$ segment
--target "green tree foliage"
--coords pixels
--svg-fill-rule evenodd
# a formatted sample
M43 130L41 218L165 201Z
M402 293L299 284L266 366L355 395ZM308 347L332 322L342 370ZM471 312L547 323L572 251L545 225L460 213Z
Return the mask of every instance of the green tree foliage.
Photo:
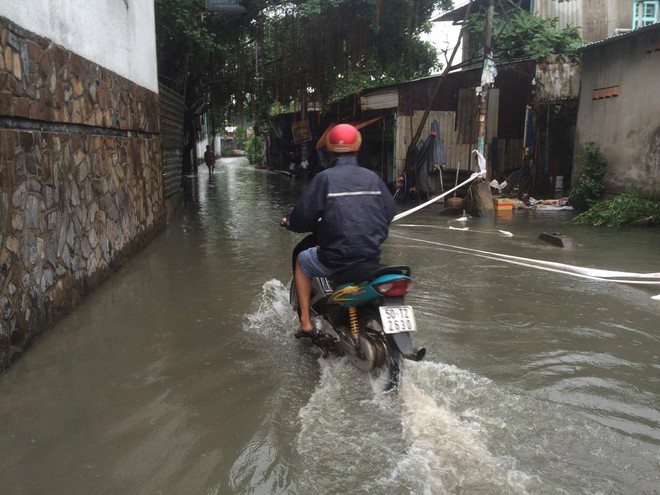
M337 98L363 88L427 75L436 67L437 57L431 44L421 40L421 35L430 30L430 18L434 9L450 7L451 0L242 0L246 14L205 13L206 0L155 0L159 72L174 88L185 93L187 107L193 115L210 107L218 117L217 123L234 122L243 124L246 119L265 120L273 108L288 107L296 103L313 102L323 105Z
M240 71L246 50L245 40L254 38L254 19L257 13L254 9L241 16L242 21L237 23L237 16L207 13L205 0L155 0L156 26L159 75L166 83L185 95L187 107L197 113L212 107L216 109L223 107L241 92L246 75Z
M235 58L240 55L242 34L249 28L235 23L230 16L211 16L205 12L206 4L205 0L154 0L159 78L167 85L184 96L186 110L185 125L184 169L189 170L193 168L196 138L196 116L211 108L215 108L213 121L215 125L221 125L226 118L220 110L238 91L236 70L227 75L226 66L235 66ZM220 90L212 91L217 86Z
M325 103L367 87L397 82L428 75L432 69L437 69L437 55L432 45L420 39L420 35L430 30L429 20L435 7L448 6L449 2L422 0L383 1L379 0L307 0L292 12L294 22L299 25L299 34L296 38L304 42L291 45L291 49L300 63L301 76L308 88L312 89L312 99ZM295 92L286 96L295 98L307 88L294 88Z
M496 12L493 21L493 37L492 46L494 58L499 62L527 59L541 62L553 57L569 61L579 61L579 48L584 44L579 35L577 27L557 28L558 19L545 19L535 16L531 13L520 8L515 0L495 0ZM486 23L486 14L482 12L470 15L467 24L467 29L479 43L474 46L475 55L483 51L483 34Z

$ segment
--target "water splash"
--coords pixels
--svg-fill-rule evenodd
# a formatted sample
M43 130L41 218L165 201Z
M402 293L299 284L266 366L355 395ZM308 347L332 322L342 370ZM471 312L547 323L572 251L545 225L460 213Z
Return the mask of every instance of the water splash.
M436 494L435 487L442 487L439 493L454 493L464 491L472 493L623 493L636 491L642 493L658 481L658 475L643 480L630 475L630 467L635 465L634 472L653 473L658 450L638 440L620 435L595 423L571 407L515 392L492 381L456 367L439 363L409 363L403 383L401 415L405 440L410 443L405 456L397 468L404 474L414 468L418 470L420 479L427 479L424 492ZM598 452L609 452L606 457Z
M287 303L288 291L282 283L273 279L264 284L253 312L247 316L246 330L271 339L271 344L280 345L286 364L272 362L271 373L282 373L282 386L269 402L268 425L261 428L272 433L254 440L235 467L235 487L258 486L299 493L344 494L348 487L355 492L413 493L418 494L486 493L491 494L644 492L660 482L656 473L658 449L604 427L574 407L528 393L502 387L498 383L458 367L436 362L404 362L402 384L398 395L382 394L384 376L376 378L355 368L344 358L319 359L312 349L302 349L290 341L288 333L295 325L295 316ZM296 440L274 433L285 420L286 430ZM286 470L277 469L278 464L288 466Z
M406 378L401 388L400 400L403 435L407 446L405 455L399 460L391 478L410 478L409 484L417 483L416 493L528 493L526 486L532 477L516 468L512 459L498 454L490 448L489 424L493 419L457 407L456 399L463 395L473 396L487 382L458 368L432 363L418 365L408 366ZM431 386L445 379L449 389ZM502 422L496 419L495 427L503 427Z
M296 316L291 307L288 301L289 291L282 282L276 279L271 279L263 284L261 293L251 313L246 316L246 322L244 326L244 331L256 332L262 335L271 337L281 335L283 329L290 330L295 326Z

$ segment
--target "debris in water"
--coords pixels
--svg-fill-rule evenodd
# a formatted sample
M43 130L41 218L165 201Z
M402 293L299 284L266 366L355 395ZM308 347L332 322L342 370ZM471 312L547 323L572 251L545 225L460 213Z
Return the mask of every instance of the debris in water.
M573 241L562 233L552 233L542 233L539 235L539 239L547 243L560 247L573 247Z

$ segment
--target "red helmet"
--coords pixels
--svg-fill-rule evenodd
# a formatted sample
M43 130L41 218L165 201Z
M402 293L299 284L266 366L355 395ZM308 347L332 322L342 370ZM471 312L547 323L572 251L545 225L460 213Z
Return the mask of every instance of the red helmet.
M353 126L349 124L340 124L333 127L328 134L327 139L327 147L329 152L334 153L348 153L357 152L361 146L362 140L360 132Z

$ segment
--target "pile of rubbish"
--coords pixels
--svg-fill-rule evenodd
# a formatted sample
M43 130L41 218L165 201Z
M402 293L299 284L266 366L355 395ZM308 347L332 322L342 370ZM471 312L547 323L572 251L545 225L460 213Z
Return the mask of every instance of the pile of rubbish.
M525 195L523 195L521 199L512 199L513 208L518 209L532 209L549 211L566 210L573 210L573 206L569 204L568 198L564 197L557 199L550 199L538 200L532 197Z

